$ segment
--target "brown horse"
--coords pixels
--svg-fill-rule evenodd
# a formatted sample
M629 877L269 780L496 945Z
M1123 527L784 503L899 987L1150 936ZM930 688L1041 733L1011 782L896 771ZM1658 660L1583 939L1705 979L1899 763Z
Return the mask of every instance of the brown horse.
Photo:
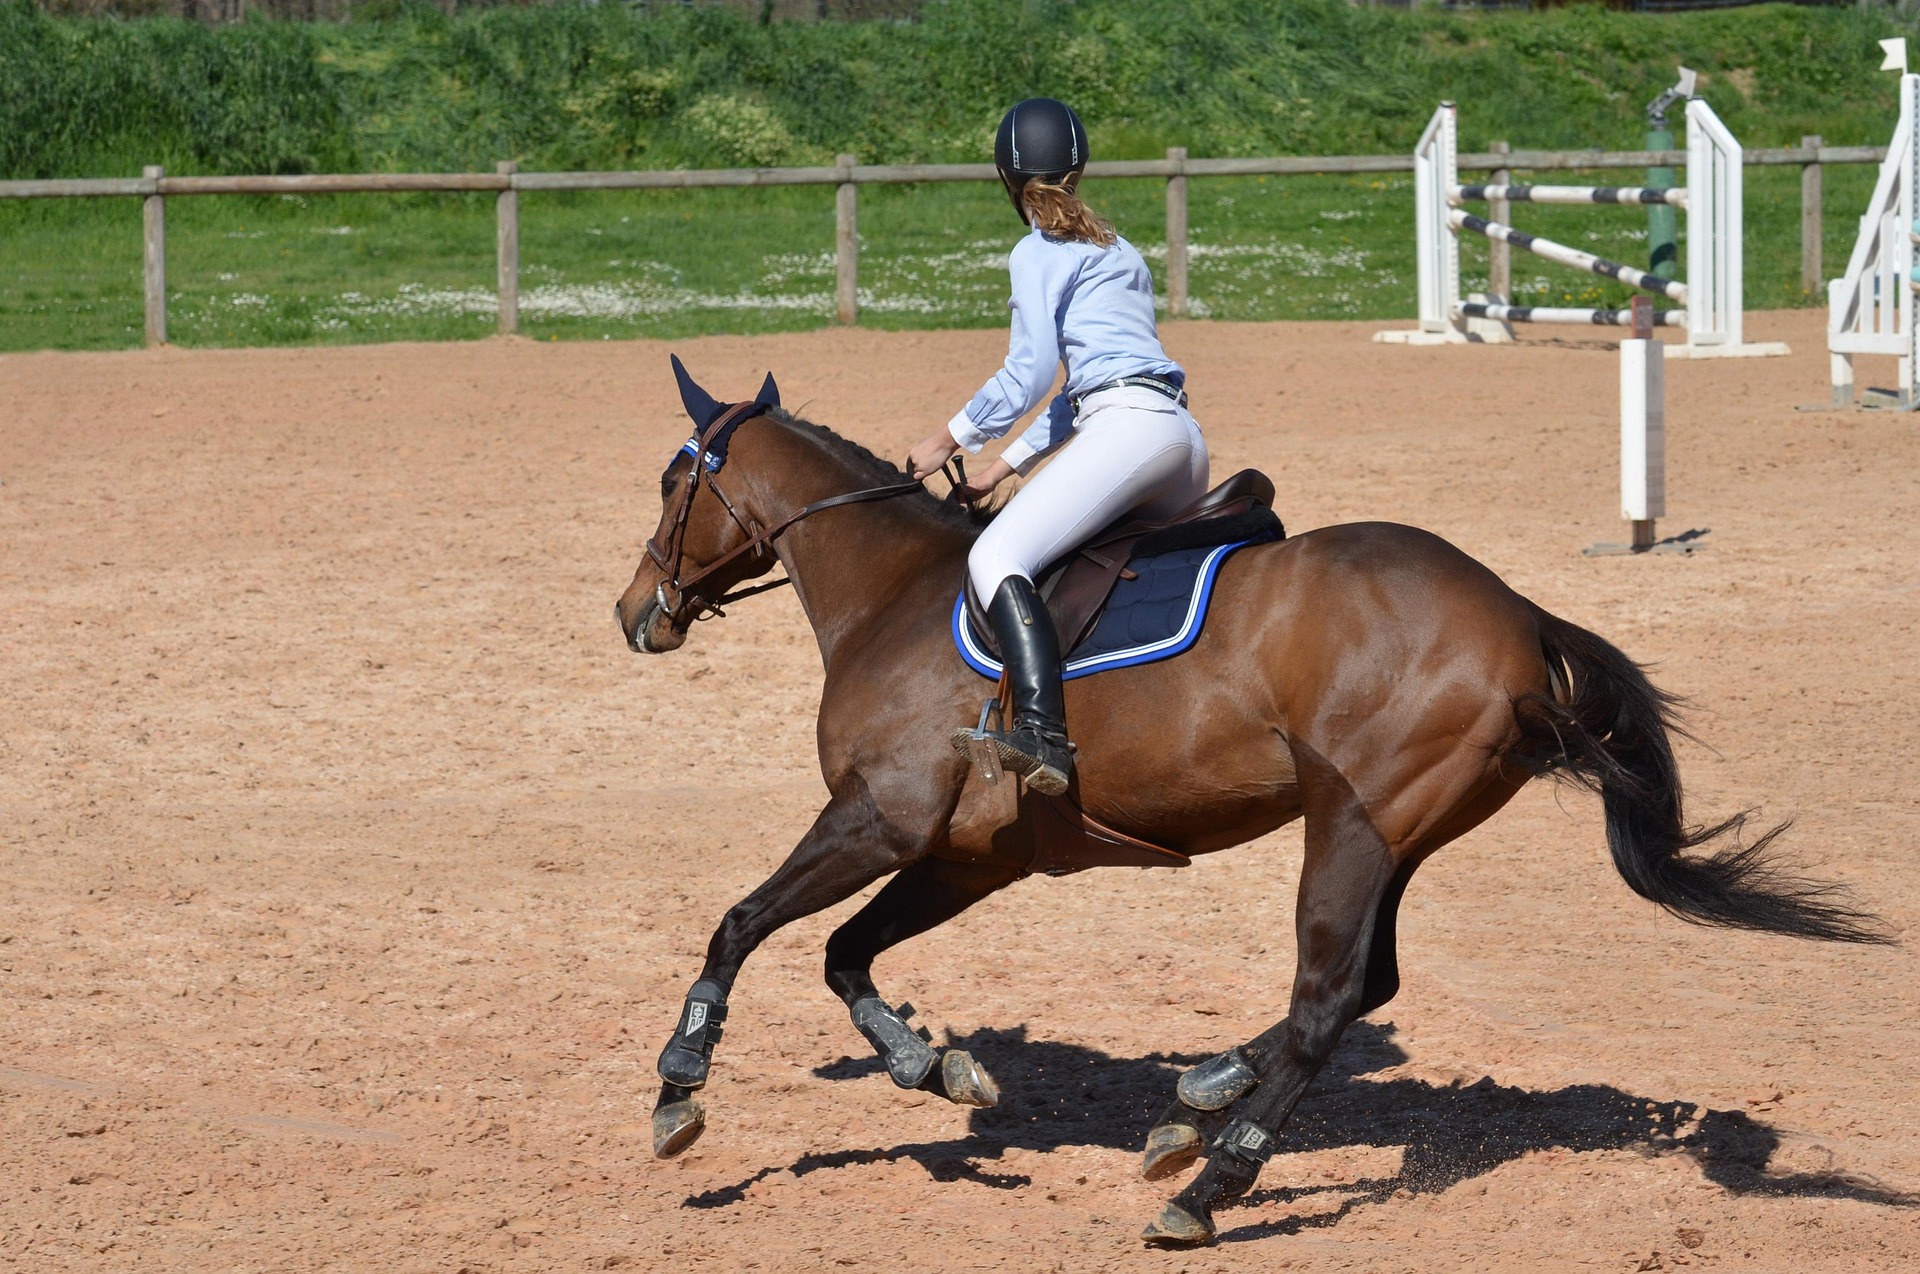
M1073 795L1088 813L1125 834L1194 855L1228 849L1304 817L1305 852L1296 910L1297 964L1288 1017L1253 1040L1189 1071L1147 1141L1145 1174L1167 1177L1208 1154L1206 1166L1144 1234L1166 1244L1209 1241L1214 1207L1249 1190L1292 1109L1350 1023L1396 994L1395 913L1412 874L1430 854L1495 814L1531 776L1554 772L1599 793L1614 861L1630 888L1688 921L1840 941L1883 941L1872 918L1845 906L1829 886L1785 876L1765 854L1774 833L1711 855L1687 853L1737 833L1741 819L1694 829L1683 822L1670 701L1612 644L1535 606L1450 543L1410 526L1368 523L1334 526L1239 551L1223 565L1203 635L1179 658L1068 682L1065 703L1079 751ZM659 1069L665 1081L654 1120L657 1155L677 1154L699 1136L706 1116L691 1094L704 1082L730 988L748 955L781 926L834 905L887 874L894 878L828 940L825 976L898 1083L978 1106L995 1101L994 1083L965 1052L935 1049L878 995L869 972L875 957L1025 876L1034 854L1028 803L972 772L947 743L952 728L977 718L989 687L952 648L950 612L979 520L855 444L779 410L770 380L760 402L725 411L685 383L699 434L664 471L662 522L616 612L631 649L656 654L679 648L691 624L735 586L783 565L817 638L824 667L817 750L830 799L781 867L724 915Z

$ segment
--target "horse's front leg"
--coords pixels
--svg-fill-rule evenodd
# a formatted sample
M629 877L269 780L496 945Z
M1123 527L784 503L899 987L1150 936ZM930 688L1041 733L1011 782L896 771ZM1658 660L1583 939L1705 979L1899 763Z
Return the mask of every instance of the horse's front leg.
M711 938L703 971L687 995L677 1026L659 1058L658 1071L664 1083L652 1118L655 1156L668 1158L689 1148L705 1128L705 1112L693 1095L707 1080L714 1048L720 1040L731 987L747 957L780 927L843 901L874 881L923 855L932 839L931 825L922 820L919 829L904 827L881 814L868 788L856 778L844 784L781 866L768 879L728 911Z
M939 1048L907 1022L908 1007L893 1008L881 997L871 977L872 962L881 952L950 920L975 903L1020 878L1020 869L1005 864L956 862L928 856L899 872L875 897L832 935L826 947L826 981L848 1007L855 1026L874 1048L897 1087L926 1090L963 1106L993 1106L999 1093L990 1075L968 1052L953 1048Z

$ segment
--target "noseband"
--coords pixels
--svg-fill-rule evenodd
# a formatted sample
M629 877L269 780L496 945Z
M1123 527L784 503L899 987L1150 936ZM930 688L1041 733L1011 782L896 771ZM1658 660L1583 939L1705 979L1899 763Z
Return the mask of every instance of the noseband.
M746 419L766 413L767 404L750 401L728 405L692 440L693 464L689 479L682 487L665 525L666 541L663 545L657 535L646 543L646 554L666 576L656 590L656 602L664 615L673 616L691 600L694 610L688 624L711 616L724 617L727 604L792 583L790 576L728 593L711 602L693 591L699 583L740 557L771 552L770 545L790 527L826 509L893 498L924 489L919 481L911 480L830 497L808 504L767 529L742 513L722 489L707 461L710 449ZM748 539L712 562L683 577L686 532L695 495L704 481ZM670 587L678 599L670 604L666 595Z

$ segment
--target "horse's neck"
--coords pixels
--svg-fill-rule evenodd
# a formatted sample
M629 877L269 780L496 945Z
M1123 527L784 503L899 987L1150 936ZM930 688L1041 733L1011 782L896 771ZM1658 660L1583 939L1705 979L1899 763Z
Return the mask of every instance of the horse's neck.
M896 612L904 597L928 583L929 571L951 576L956 588L968 541L964 532L929 515L913 496L833 508L790 528L775 545L816 636L824 664L831 668L836 654ZM762 516L771 522L817 500L885 484L852 456L839 454L829 441L786 429L763 472L768 508Z

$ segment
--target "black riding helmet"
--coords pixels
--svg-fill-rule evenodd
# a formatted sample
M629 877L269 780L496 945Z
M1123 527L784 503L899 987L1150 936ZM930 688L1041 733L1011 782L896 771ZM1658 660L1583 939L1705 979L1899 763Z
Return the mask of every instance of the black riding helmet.
M1058 183L1078 176L1087 164L1088 152L1087 134L1079 118L1068 105L1051 98L1030 98L1015 105L1001 120L995 144L995 164L1015 208L1024 223L1030 221L1020 199L1025 186L1034 179Z

